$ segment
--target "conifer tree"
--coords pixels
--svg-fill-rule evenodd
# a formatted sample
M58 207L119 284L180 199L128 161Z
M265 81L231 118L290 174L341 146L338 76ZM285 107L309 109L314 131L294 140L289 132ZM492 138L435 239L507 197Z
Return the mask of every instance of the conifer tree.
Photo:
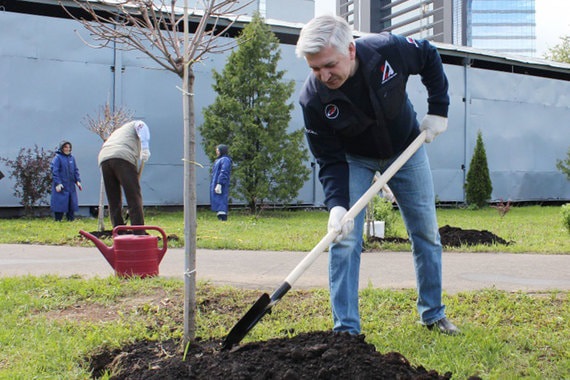
M492 190L492 186L487 161L486 152L482 137L482 132L478 131L477 141L467 175L465 187L466 187L466 201L468 205L480 208L484 207L489 199L491 198Z
M230 190L232 194L245 201L254 213L264 203L285 203L293 199L308 178L309 170L304 164L308 157L308 152L304 145L304 132L299 129L291 133L287 132L293 107L290 98L294 89L294 81L283 82L285 71L278 70L278 62L280 58L279 41L257 13L238 38L237 47L230 55L222 72L213 71L214 83L213 87L217 94L215 102L204 109L204 123L199 127L203 148L211 160L215 160L215 147L219 144L229 145L230 156L234 164L232 172Z

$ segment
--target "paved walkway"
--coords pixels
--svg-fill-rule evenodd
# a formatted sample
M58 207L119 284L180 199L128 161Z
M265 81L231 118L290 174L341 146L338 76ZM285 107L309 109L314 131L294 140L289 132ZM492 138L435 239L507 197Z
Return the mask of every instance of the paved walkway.
M552 290L570 290L570 255L552 255L489 253L453 253L445 252L443 258L444 290L450 294L462 291L483 289L492 287L508 291L542 292ZM280 285L287 276L308 252L281 252L213 250L198 249L196 258L197 280L208 280L214 284L256 289L270 292ZM97 248L6 244L0 244L0 276L7 276L55 274L63 276L80 275L87 277L113 275L114 271ZM360 285L362 289L368 286L397 289L416 287L411 252L365 252L362 256ZM293 289L326 288L328 279L327 268L327 253L322 253L293 286ZM184 278L184 249L168 249L159 267L160 275Z

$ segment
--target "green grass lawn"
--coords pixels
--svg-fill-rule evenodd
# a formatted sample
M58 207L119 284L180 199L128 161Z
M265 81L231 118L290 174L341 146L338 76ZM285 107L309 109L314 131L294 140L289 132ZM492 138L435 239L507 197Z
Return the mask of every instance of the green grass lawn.
M197 214L197 248L220 249L310 251L326 233L328 213L321 210L273 211L265 211L258 216L253 216L239 210L232 211L228 222L222 223L216 219L215 213L205 210L199 210ZM512 243L508 245L478 246L466 246L458 248L446 249L461 252L506 252L519 253L526 252L546 254L568 254L570 250L570 234L563 227L560 206L528 206L524 207L514 207L502 218L495 209L489 208L475 210L444 208L438 209L439 226L449 225L466 229L487 230ZM49 218L35 219L0 219L0 243L13 243L92 246L91 242L84 239L78 234L79 230L93 231L97 230L97 220L92 218L81 218L71 223L66 222L58 223ZM183 247L184 241L183 212L163 212L152 208L145 211L145 224L161 226L168 235L174 235L180 239L169 242L171 247ZM410 251L410 244L383 243L370 246L370 248L380 250ZM394 228L394 236L408 238L398 213Z
M89 379L88 358L104 349L118 348L139 340L181 339L183 332L183 283L177 279L154 278L125 280L114 277L92 279L24 276L0 279L0 323L0 379ZM362 332L380 353L399 352L414 365L436 370L441 374L451 371L454 379L465 379L474 374L486 379L567 379L570 372L570 294L566 292L552 292L541 294L510 293L492 289L443 296L451 317L463 329L463 335L452 337L429 331L418 323L415 308L416 295L414 290L395 291L368 288L361 292ZM332 326L327 291L323 289L310 291L292 291L244 338L243 343L274 338L286 338L298 333L330 330ZM207 283L198 283L197 290L196 336L205 339L221 339L262 293L258 291L213 286Z
M85 279L79 277L63 278L53 276L0 277L0 379L84 379L90 377L87 358L103 349L118 348L138 340L180 339L183 334L183 282L175 279L157 278L124 280L116 277ZM361 310L363 333L379 352L399 351L414 365L444 373L450 371L455 379L466 379L473 374L488 379L570 379L570 291L554 291L541 294L511 293L492 289L443 296L450 317L465 333L455 338L431 332L417 323L415 290L399 291L369 288L361 291ZM309 251L325 234L328 215L325 211L265 211L257 217L233 210L227 223L220 223L212 212L201 210L198 214L197 244L199 248ZM465 229L485 229L513 243L507 246L460 247L454 251L533 252L543 254L568 254L570 250L569 234L562 226L559 207L514 207L502 218L496 210L439 209L438 213L440 226L447 224ZM327 289L309 291L292 290L245 338L243 342L290 336L297 333L332 329ZM196 337L221 339L261 294L257 291L215 286L199 282L197 289ZM0 219L0 243L71 245L93 246L78 235L78 230L95 231L97 223L95 219L81 218L73 222L54 223L50 218L32 219ZM165 212L149 208L146 212L147 224L161 226L168 234L180 237L169 246L183 246L183 216L181 212ZM409 244L386 244L374 248L384 250L409 250ZM406 237L402 222L398 219L394 228L395 236Z
M439 226L448 225L469 229L487 230L512 243L508 246L496 246L492 247L478 246L469 248L468 251L483 252L506 252L519 253L523 252L538 253L555 253L566 254L570 253L570 234L563 226L560 206L527 206L525 207L512 207L504 217L500 217L496 209L488 208L477 210L443 209L438 211Z

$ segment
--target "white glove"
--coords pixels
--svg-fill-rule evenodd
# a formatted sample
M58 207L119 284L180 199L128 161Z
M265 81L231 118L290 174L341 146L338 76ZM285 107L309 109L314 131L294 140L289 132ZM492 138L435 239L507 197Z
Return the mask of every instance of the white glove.
M76 184L80 191L82 191L82 186L80 182L78 181Z
M217 194L221 194L222 192L222 188L221 184L217 184L214 189L214 192Z
M64 186L61 184L57 184L55 188L57 192L61 192L63 190Z
M148 161L151 155L149 149L143 149L140 154L140 159L143 163L144 162Z
M428 143L432 142L435 138L439 134L446 131L448 122L448 119L445 117L434 115L427 114L423 119L420 125L420 130L422 131L426 130L426 138L425 142Z
M345 208L341 206L335 206L330 210L328 224L328 232L334 231L339 234L334 240L334 242L338 242L346 238L349 233L353 230L354 226L354 219L349 219L344 222L344 224L341 224L342 219L347 212Z

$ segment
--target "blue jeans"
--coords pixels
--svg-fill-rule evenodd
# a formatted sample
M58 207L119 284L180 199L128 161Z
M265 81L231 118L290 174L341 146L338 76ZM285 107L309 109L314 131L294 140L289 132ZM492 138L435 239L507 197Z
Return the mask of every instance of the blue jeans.
M396 199L411 241L416 276L418 297L417 306L421 322L425 324L431 324L445 317L445 307L441 301L442 289L442 250L436 216L434 188L429 161L423 145L392 178L388 183ZM355 229L341 242L331 244L329 252L329 283L334 326L333 331L346 331L358 335L361 329L358 306L360 259L362 250L365 209L355 219ZM358 156L348 155L350 200L352 206L370 186L376 171L383 172L396 158L381 160Z

